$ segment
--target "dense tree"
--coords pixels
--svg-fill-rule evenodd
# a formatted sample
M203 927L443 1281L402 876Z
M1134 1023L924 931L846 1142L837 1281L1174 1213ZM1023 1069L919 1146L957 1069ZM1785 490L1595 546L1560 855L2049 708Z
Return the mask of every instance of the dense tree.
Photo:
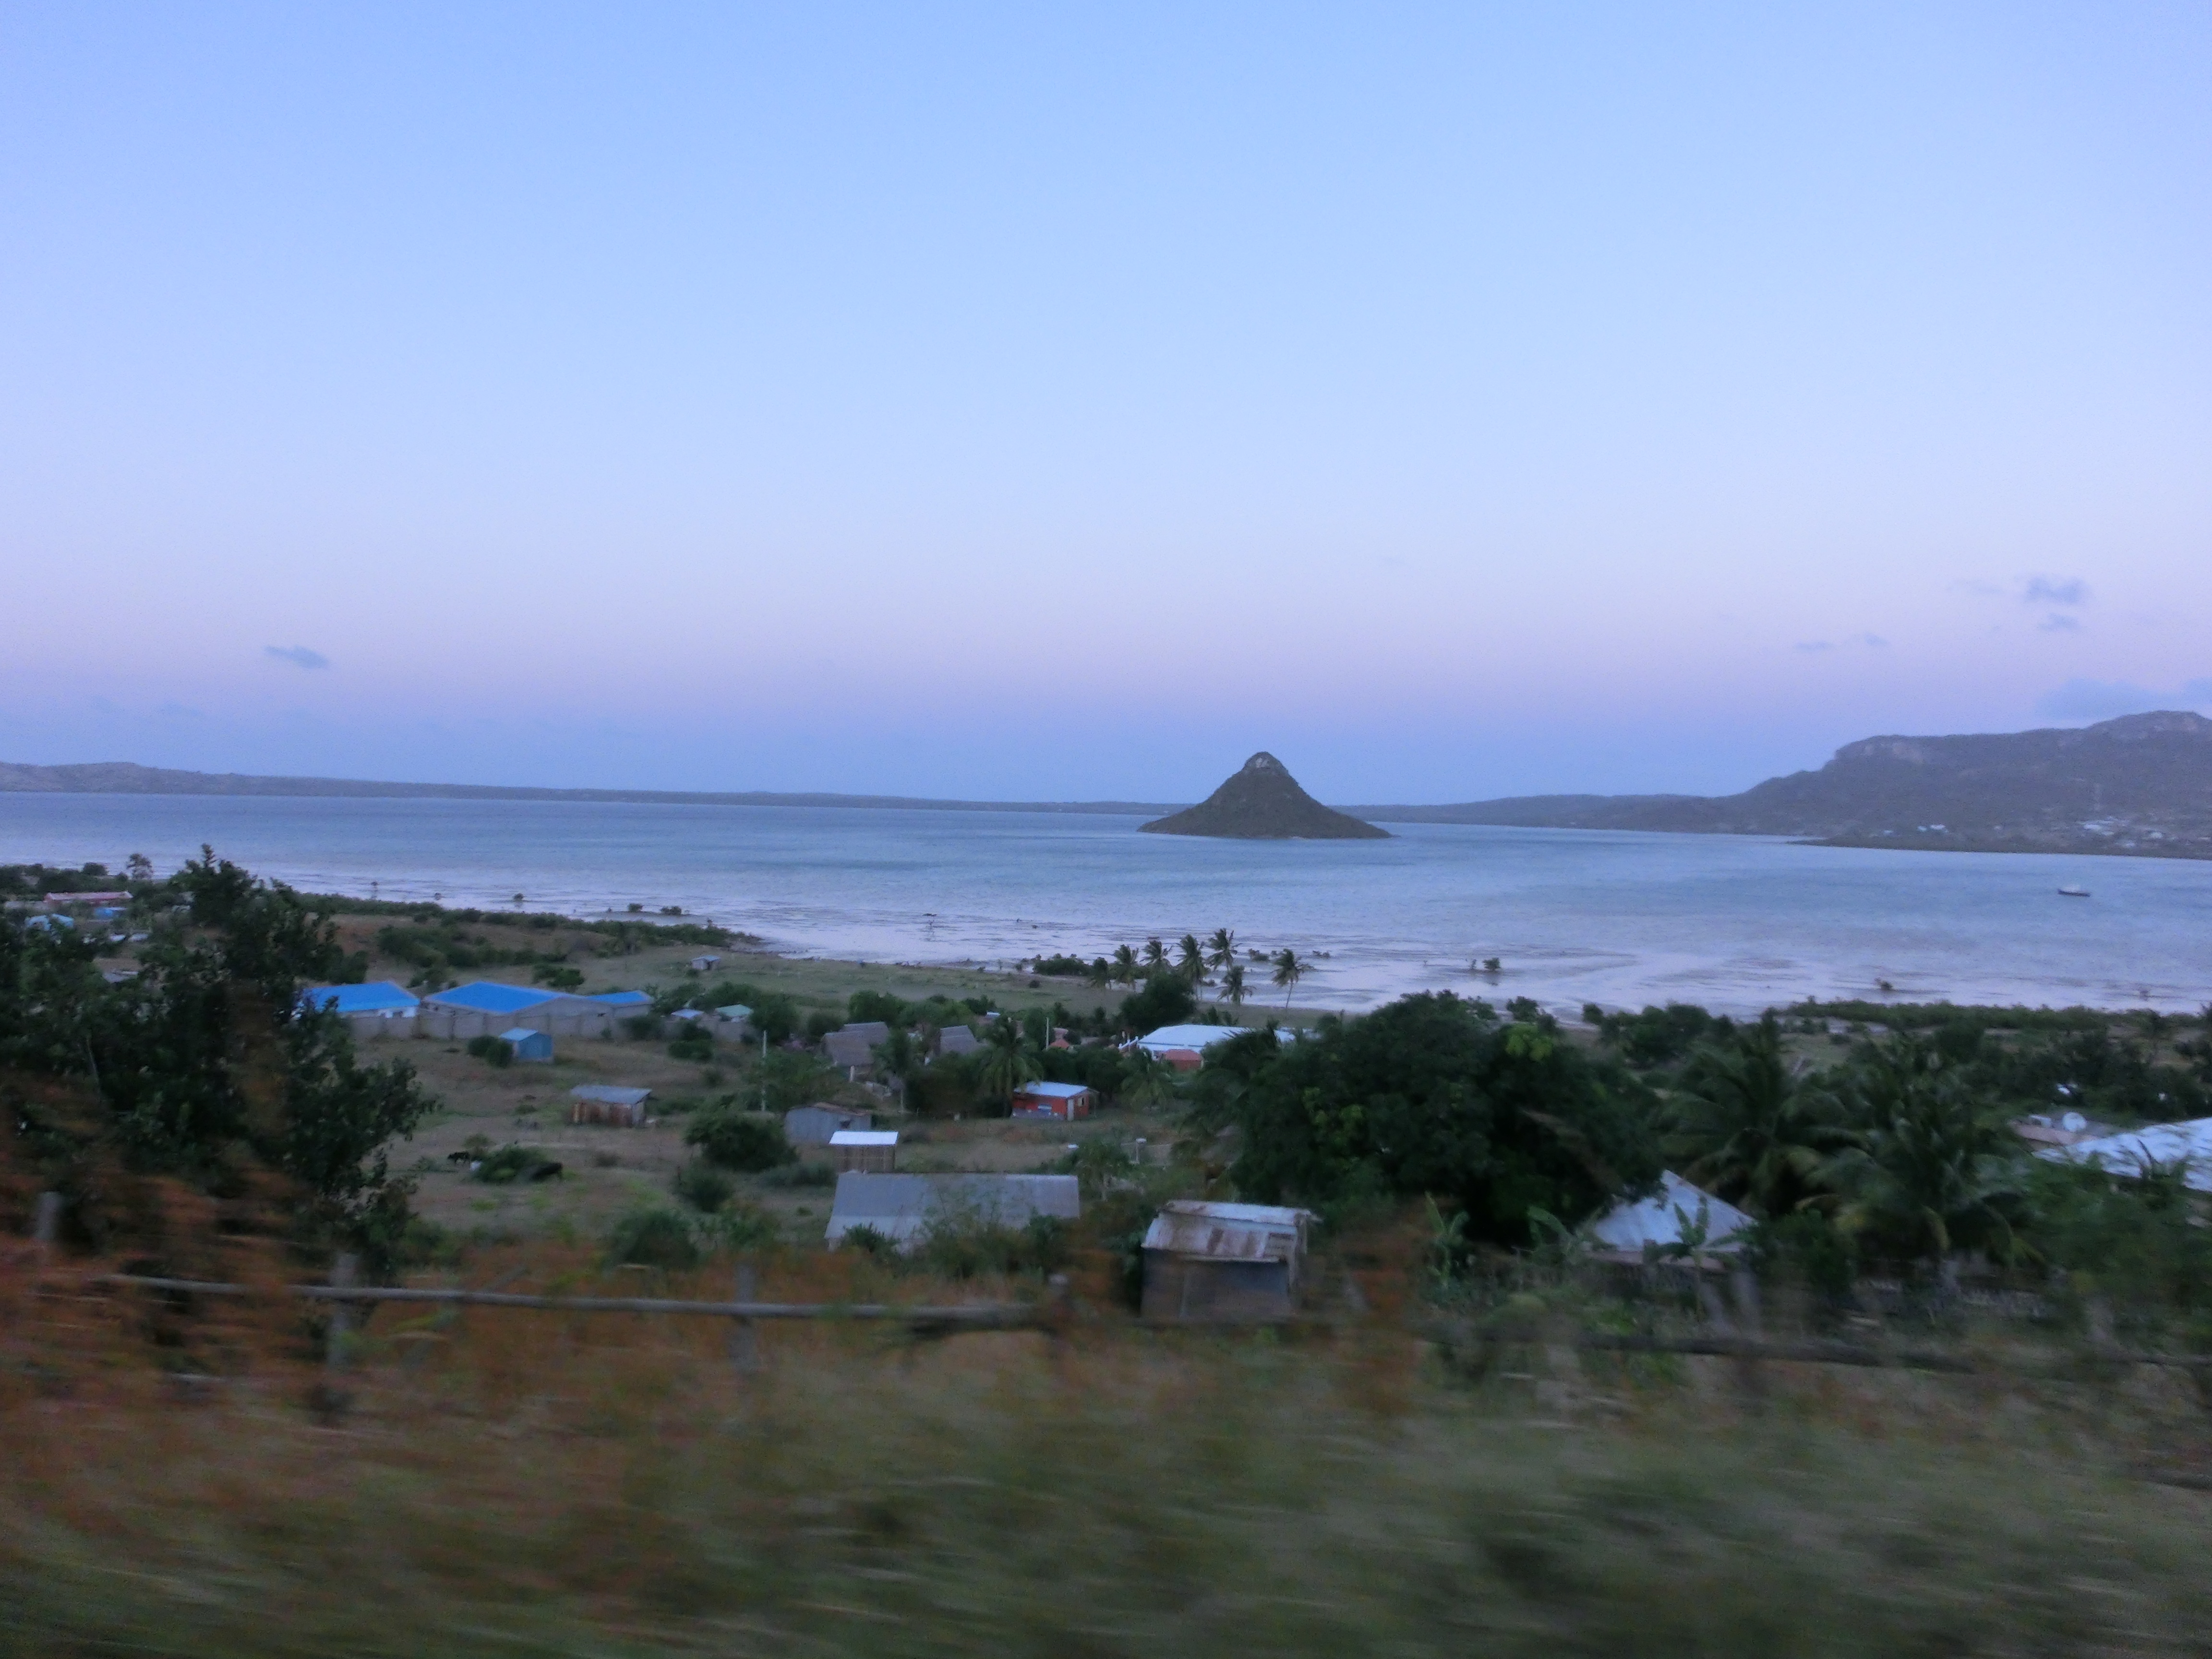
M1837 1085L1851 1125L1854 1143L1825 1166L1820 1178L1844 1197L1838 1224L1879 1252L1905 1259L1943 1260L1958 1249L1979 1249L2001 1261L2016 1255L2015 1226L2026 1179L2026 1148L2008 1126L2009 1112L1977 1085L1967 1068L1948 1060L1931 1040L1907 1033L1872 1046L1843 1071Z
M1212 1049L1200 1083L1200 1115L1237 1123L1244 1139L1233 1174L1240 1191L1257 1201L1326 1204L1426 1194L1467 1215L1470 1236L1504 1242L1526 1241L1533 1209L1575 1222L1620 1192L1645 1190L1660 1171L1649 1092L1626 1073L1564 1042L1547 1019L1500 1025L1486 1010L1448 994L1420 994L1356 1018L1324 1018L1314 1036L1285 1046L1272 1030L1255 1031Z
M1784 1054L1778 1024L1771 1013L1755 1026L1729 1031L1723 1040L1697 1049L1684 1067L1668 1122L1668 1145L1685 1177L1759 1217L1778 1218L1791 1213L1820 1193L1822 1170L1850 1143L1836 1101L1822 1089L1801 1087Z
M218 1198L271 1187L256 1173L276 1176L275 1201L301 1241L389 1249L407 1215L407 1186L389 1174L387 1145L409 1133L431 1104L405 1061L359 1064L343 1020L301 994L343 960L326 910L205 850L173 879L190 911L155 932L132 979L110 986L93 965L91 945L57 931L0 926L0 1085L17 1096L16 1130L46 1177L77 1200L86 1226L102 1224L98 1170L111 1161L128 1171L175 1176ZM73 1115L33 1102L66 1095L89 1107Z

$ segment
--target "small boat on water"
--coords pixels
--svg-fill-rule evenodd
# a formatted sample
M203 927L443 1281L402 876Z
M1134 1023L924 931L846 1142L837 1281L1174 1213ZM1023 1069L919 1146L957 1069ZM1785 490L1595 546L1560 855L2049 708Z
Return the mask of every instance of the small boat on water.
M2087 898L2090 896L2089 890L2082 886L2073 884L2060 885L2057 890L2058 894L2064 896Z

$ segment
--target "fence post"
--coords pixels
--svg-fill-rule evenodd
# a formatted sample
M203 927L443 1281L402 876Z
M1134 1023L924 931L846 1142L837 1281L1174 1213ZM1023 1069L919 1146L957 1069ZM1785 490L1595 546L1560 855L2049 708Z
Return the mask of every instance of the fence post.
M326 1334L326 1369L334 1373L345 1370L348 1363L347 1347L354 1323L354 1312L349 1302L334 1300ZM353 1287L358 1270L358 1258L351 1253L342 1253L336 1258L330 1278L331 1285L338 1289Z
M750 1373L758 1370L759 1359L755 1321L741 1315L735 1319L729 1340L730 1359L739 1373ZM757 1271L751 1261L740 1261L735 1270L735 1300L741 1304L752 1304L757 1297Z
M58 1192L46 1191L39 1194L34 1212L33 1239L42 1263L50 1258L58 1242L60 1222L65 1202Z
M1747 1395L1756 1399L1763 1395L1764 1378L1756 1351L1763 1343L1764 1334L1759 1284L1755 1274L1747 1267L1737 1266L1731 1273L1731 1298L1734 1304L1740 1335L1745 1347L1738 1360L1738 1382Z

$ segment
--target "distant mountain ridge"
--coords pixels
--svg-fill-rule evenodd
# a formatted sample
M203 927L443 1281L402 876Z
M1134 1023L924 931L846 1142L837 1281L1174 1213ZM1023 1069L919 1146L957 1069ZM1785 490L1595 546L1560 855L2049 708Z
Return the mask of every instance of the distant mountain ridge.
M1736 795L1544 796L1433 806L1370 806L1352 810L1387 821L1785 836L1838 845L2212 857L2212 720L2182 710L2129 715L2083 728L2050 728L2013 733L1936 737L1881 736L1846 744L1820 769L1771 779Z
M1380 822L1784 836L1833 845L2212 858L2212 720L2183 710L2127 716L2085 727L1944 737L1879 736L1845 744L1821 768L1769 780L1734 796L1552 794L1447 805L1353 806L1339 814L1297 791L1318 812ZM88 793L556 801L1152 815L1177 813L1179 804L1116 801L1060 802L965 801L848 794L562 789L209 774L115 763L49 766L0 763L0 793ZM1384 834L1368 822L1358 833Z
M46 766L0 763L0 793L70 793L401 799L532 800L681 805L809 806L888 809L1000 811L1139 815L1172 811L1181 804L1127 801L1047 803L975 801L819 793L649 791L397 782L309 777L207 773L112 762Z
M1223 838L1287 840L1332 840L1389 838L1389 831L1315 801L1273 755L1262 750L1253 755L1203 803L1140 826L1143 832Z

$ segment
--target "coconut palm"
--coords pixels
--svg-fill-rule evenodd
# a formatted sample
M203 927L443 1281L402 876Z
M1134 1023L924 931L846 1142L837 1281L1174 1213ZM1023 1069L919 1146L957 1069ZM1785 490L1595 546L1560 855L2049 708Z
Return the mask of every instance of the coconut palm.
M1231 962L1224 969L1222 979L1222 994L1233 1006L1240 1007L1247 994L1246 981L1246 970L1243 963Z
M1778 1218L1802 1206L1817 1192L1825 1165L1850 1144L1834 1098L1823 1090L1801 1087L1783 1052L1778 1026L1771 1014L1726 1042L1699 1048L1686 1064L1669 1123L1668 1148L1688 1179L1764 1218Z
M1225 969L1236 960L1237 953L1236 936L1231 930L1224 927L1215 930L1207 941L1207 960L1210 966L1218 969Z
M1137 976L1138 959L1133 948L1126 944L1116 947L1112 963L1112 978L1118 983L1132 983Z
M1178 969L1194 988L1204 983L1206 978L1205 953L1195 935L1186 933L1176 946L1176 962Z
M1309 970L1309 964L1299 958L1292 949L1285 946L1273 957L1273 981L1275 985L1284 989L1285 994L1285 1008L1288 1008L1291 992Z
M1978 1095L1961 1068L1948 1065L1933 1044L1906 1036L1883 1043L1852 1066L1843 1090L1855 1123L1854 1143L1825 1166L1821 1177L1845 1195L1837 1224L1910 1257L1942 1261L1956 1249L1980 1248L2003 1260L2017 1252L2011 1217L2023 1183L2024 1153L2000 1103Z
M1143 961L1148 971L1156 973L1166 970L1169 963L1168 953L1160 938L1153 937L1147 939L1144 951Z
M1007 1100L1024 1084L1042 1077L1042 1063L1026 1042L1020 1024L1010 1016L1002 1016L989 1024L977 1078L983 1090L995 1097Z

